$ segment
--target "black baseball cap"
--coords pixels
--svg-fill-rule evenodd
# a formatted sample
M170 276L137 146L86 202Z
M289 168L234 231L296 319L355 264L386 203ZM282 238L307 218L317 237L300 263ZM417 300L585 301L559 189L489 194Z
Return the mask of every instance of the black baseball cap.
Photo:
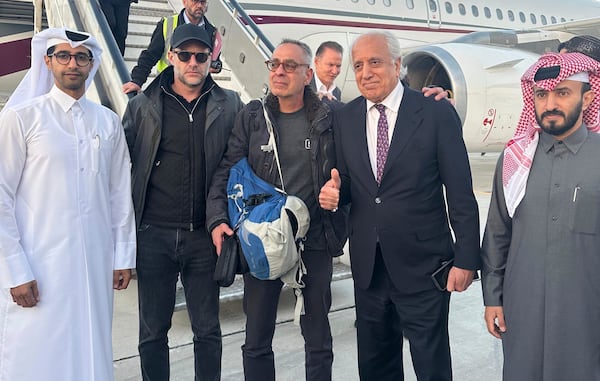
M207 33L203 27L192 24L187 23L177 27L174 31L171 40L171 47L176 48L189 41L198 41L212 50L212 43L211 43Z

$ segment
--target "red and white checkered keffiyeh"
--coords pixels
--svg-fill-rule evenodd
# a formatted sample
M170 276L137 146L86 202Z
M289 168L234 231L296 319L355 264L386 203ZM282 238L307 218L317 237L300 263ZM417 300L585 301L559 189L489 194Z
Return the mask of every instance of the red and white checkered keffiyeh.
M540 128L536 122L533 92L534 85L549 91L553 90L558 83L577 73L588 72L592 89L596 96L591 104L583 113L583 121L592 132L600 132L600 62L580 53L570 53L564 54L548 53L543 56L525 72L521 79L521 86L524 102L523 108L517 128L513 137L507 144L504 151L503 168L503 175L502 179L506 204L509 215L513 216L515 211L525 194L527 180L539 139ZM560 66L560 71L558 77L534 82L534 76L540 68L552 67L553 66Z

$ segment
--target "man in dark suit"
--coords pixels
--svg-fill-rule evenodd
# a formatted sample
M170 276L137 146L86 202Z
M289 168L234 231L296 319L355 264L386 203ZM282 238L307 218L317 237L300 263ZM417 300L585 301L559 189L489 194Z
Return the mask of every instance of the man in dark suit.
M321 190L320 205L334 213L339 206L350 203L350 254L355 287L359 368L360 380L403 380L402 342L404 336L409 340L414 369L419 381L448 381L452 378L448 330L449 291L464 291L472 282L474 271L480 267L478 207L473 194L470 169L459 118L450 102L440 102L402 86L399 80L400 68L400 50L397 40L388 32L373 32L358 37L351 49L352 63L357 85L362 95L334 113L334 133L337 148L338 168L331 171L332 177ZM448 292L436 288L430 276L443 262L455 258L444 285ZM455 241L451 235L448 219L452 225Z
M320 98L326 97L331 100L341 101L341 90L335 85L334 81L340 73L341 69L343 54L343 47L338 43L334 41L324 41L316 50L314 61L314 75L310 83L311 88L318 94Z

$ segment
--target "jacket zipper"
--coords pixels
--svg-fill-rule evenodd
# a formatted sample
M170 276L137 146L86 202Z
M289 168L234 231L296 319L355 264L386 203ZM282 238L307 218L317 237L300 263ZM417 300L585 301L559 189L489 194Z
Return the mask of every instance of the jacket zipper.
M190 153L190 214L189 231L192 232L194 231L193 219L194 215L194 205L195 201L194 194L194 169L195 171L194 162L194 150L193 127L193 114L195 110L201 99L213 89L214 83L211 87L199 96L191 111L189 113L187 109L177 97L166 90L164 86L161 86L164 92L173 98L183 109L188 115L189 123Z

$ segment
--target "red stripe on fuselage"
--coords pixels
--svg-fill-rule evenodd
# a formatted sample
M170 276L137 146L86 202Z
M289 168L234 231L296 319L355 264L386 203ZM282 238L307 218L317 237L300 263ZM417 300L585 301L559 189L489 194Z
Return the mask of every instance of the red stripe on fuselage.
M31 38L21 39L22 40L9 41L4 43L0 43L0 57L4 57L0 61L0 77L27 69L31 66L30 52L31 46Z

